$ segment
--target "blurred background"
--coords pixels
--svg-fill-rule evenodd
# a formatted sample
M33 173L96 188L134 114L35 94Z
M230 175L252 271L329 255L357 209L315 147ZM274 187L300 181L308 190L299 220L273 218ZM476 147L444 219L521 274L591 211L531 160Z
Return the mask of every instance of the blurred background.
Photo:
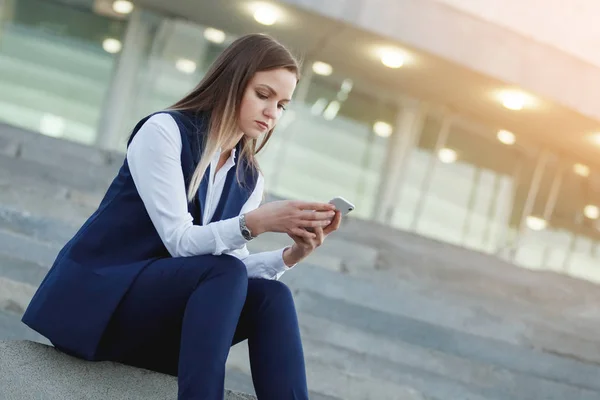
M600 399L599 366L600 199L600 24L600 3L593 0L527 0L287 0L264 2L240 0L0 0L0 339L44 340L19 323L19 316L59 250L97 205L123 160L126 137L139 119L174 103L196 85L219 53L238 36L252 32L270 33L303 59L302 77L293 101L260 159L270 197L326 201L337 195L351 200L357 207L336 237L332 237L308 262L283 277L295 293L305 341L310 384L315 399ZM252 392L244 347L234 349L229 361L228 386ZM287 244L284 238L268 235L251 244L255 252Z

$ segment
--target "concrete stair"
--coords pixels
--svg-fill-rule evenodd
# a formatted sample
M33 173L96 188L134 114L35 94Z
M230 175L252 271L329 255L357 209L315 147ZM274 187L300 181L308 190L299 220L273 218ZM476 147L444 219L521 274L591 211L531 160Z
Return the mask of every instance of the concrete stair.
M0 341L0 397L4 400L82 400L110 399L119 400L157 400L177 398L177 378L111 362L101 362L93 363L79 360L59 352L52 347L33 342L21 341ZM225 400L256 400L253 396L226 390Z
M535 272L516 267L500 259L364 221L349 219L311 258L284 275L283 280L294 292L303 336L311 397L318 400L353 399L427 399L441 400L600 399L600 310L600 292L595 285L550 272ZM31 296L61 247L94 209L122 161L121 156L20 131L18 135L0 126L0 339L25 339L44 342L42 338L22 325L19 319ZM239 344L232 349L228 362L227 387L253 394L246 344ZM252 251L272 250L290 244L286 236L269 234L261 237L249 245Z

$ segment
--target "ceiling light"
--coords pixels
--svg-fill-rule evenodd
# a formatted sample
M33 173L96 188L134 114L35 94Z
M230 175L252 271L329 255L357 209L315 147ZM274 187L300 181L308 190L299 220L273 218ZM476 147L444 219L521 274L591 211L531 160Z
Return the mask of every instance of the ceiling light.
M584 208L584 214L587 218L597 220L600 216L600 210L597 206L593 205L586 205Z
M197 66L195 62L188 59L185 59L181 58L183 59L178 59L176 63L176 68L180 71L187 74L191 74L195 72Z
M62 137L64 133L65 125L65 120L61 117L51 114L44 114L40 121L40 132L48 136L55 137Z
M107 52L113 54L120 52L122 48L122 44L119 40L112 38L107 38L103 41L102 45L103 49Z
M328 76L332 74L333 70L331 65L323 62L317 61L313 63L312 68L313 72L319 75Z
M587 136L587 140L591 143L597 146L600 146L600 133L595 133Z
M352 90L353 86L353 82L351 79L347 78L346 80L345 78L341 85L340 91L347 93L348 93Z
M259 23L263 25L269 26L275 24L279 18L280 14L276 8L269 4L261 4L256 7L254 13L254 19Z
M501 130L497 132L497 137L500 142L507 145L511 145L515 144L516 140L516 138L514 134L513 133L506 130Z
M588 177L590 174L590 168L587 166L579 163L575 163L577 164L574 164L573 169L574 173L583 177Z
M526 225L532 230L539 231L544 230L547 226L547 221L541 218L533 216L528 216L526 219Z
M392 125L386 122L381 121L377 121L373 126L373 131L379 136L385 138L386 138L392 135L393 129Z
M456 151L453 150L448 148L443 148L439 150L438 155L439 160L444 163L454 163L457 159L457 155Z
M526 94L520 91L511 90L507 91L504 91L499 94L499 98L505 108L512 110L517 111L521 110L532 103L532 99Z
M115 2L114 0L112 7L115 12L121 14L130 14L133 10L134 6L133 3L127 0L116 0Z
M224 42L226 38L226 34L222 31L214 28L208 28L204 29L204 38L209 41L218 44L220 44Z
M403 66L405 62L405 55L399 51L394 49L384 49L380 51L380 56L382 64L390 68L399 68Z

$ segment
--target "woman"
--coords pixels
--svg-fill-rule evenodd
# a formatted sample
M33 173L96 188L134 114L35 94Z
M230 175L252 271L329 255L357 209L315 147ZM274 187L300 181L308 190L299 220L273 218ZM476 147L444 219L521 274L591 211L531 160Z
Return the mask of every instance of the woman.
M264 181L254 156L265 145L292 96L298 80L299 66L288 50L266 35L247 35L233 42L218 58L198 86L190 94L165 111L148 116L138 123L130 137L125 161L98 208L63 249L29 305L22 320L64 352L89 360L111 360L178 376L179 399L222 400L226 359L230 346L248 338L253 381L259 400L308 399L302 346L294 304L289 289L277 280L284 272L309 255L340 223L341 215L330 204L284 201L262 204ZM294 243L285 249L249 255L246 242L265 232L287 233Z

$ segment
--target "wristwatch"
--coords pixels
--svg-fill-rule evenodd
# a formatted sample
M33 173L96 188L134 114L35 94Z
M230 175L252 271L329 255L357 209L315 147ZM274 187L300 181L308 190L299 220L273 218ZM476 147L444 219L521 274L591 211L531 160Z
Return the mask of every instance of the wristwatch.
M239 224L241 233L245 240L249 241L255 238L252 234L251 230L247 227L245 214L243 214L239 216Z

